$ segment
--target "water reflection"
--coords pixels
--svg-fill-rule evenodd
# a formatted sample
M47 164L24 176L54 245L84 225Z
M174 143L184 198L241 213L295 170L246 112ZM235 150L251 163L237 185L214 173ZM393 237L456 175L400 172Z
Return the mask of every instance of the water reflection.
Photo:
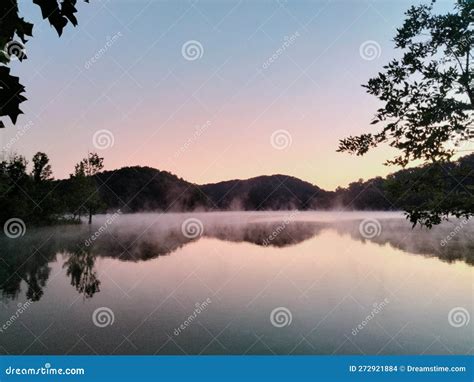
M97 257L112 258L122 261L145 261L170 254L200 239L189 239L182 233L180 224L156 224L143 228L132 227L125 220L104 232L88 245L88 240L94 232L94 227L74 226L52 227L31 230L23 237L15 240L4 238L0 239L0 288L3 299L17 299L21 289L22 281L26 284L26 297L34 301L40 300L51 273L50 263L54 263L58 256L63 256L65 260L63 266L72 286L86 299L91 298L100 291L101 284L95 266ZM369 240L362 236L359 228L360 220L326 221L313 221L304 218L292 221L265 221L225 222L213 220L205 223L202 236L236 243L245 242L266 247L282 248L296 245L319 236L324 230L331 230L340 235L348 235L354 240L361 242L370 242L399 249L407 253L435 257L449 263L460 260L470 265L474 265L474 224L465 225L447 245L441 245L442 240L449 236L457 222L448 223L430 230L417 228L413 230L409 224L402 219L390 219L380 220L382 229L380 234Z
M100 291L100 281L94 268L96 256L92 253L91 248L85 248L79 247L75 252L70 254L63 266L66 270L66 274L70 277L71 285L75 287L78 293L82 294L86 298L93 297L94 294Z

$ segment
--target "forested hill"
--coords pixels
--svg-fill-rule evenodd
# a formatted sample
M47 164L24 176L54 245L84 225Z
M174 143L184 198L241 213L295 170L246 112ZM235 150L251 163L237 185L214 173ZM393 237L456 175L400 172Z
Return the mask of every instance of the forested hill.
M129 211L133 212L144 211L186 211L207 208L208 202L204 194L200 191L199 187L180 178L166 171L161 171L153 168L136 166L134 167L125 167L117 170L109 171L105 171L96 175L97 183L101 197L108 209L113 208L123 208L124 212Z
M111 171L106 171L96 175L101 197L108 209L119 208L132 212L145 211L239 210L333 209L376 210L396 210L419 206L436 196L432 193L419 188L419 181L427 177L431 179L430 184L436 181L438 186L436 198L443 199L443 193L453 192L460 197L465 197L467 204L474 203L468 192L474 188L474 153L455 162L441 166L434 164L399 171L385 178L378 177L367 181L360 180L352 183L347 188L339 188L335 191L326 191L314 185L291 176L281 175L261 176L244 180L231 180L213 184L199 185L191 183L168 172L146 167L127 167Z
M103 172L96 175L96 179L101 197L108 209L121 208L131 212L146 211L181 211L204 210L277 210L326 208L321 203L327 200L328 193L313 185L293 177L281 175L262 176L245 180L232 180L214 184L198 185L188 182L168 172L146 167L126 167L116 170Z
M206 195L212 203L212 206L218 209L245 210L279 210L302 209L311 209L324 208L328 193L318 187L294 177L282 175L273 175L271 176L261 176L245 180L233 180L200 186L202 193Z

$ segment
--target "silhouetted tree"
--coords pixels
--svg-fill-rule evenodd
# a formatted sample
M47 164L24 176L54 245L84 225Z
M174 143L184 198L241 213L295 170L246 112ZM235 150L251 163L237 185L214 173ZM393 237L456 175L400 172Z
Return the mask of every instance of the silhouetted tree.
M27 58L24 45L27 41L27 37L32 36L33 32L33 24L25 21L19 14L18 0L2 0L0 3L0 65L8 65L14 56L21 61ZM23 95L25 87L19 83L19 78L11 75L8 67L4 66L0 66L0 117L4 116L8 116L15 125L19 114L23 114L18 105L27 99ZM75 15L77 11L75 7L77 0L33 0L33 3L38 5L41 9L43 19L48 19L48 21L55 29L60 37L64 28L69 22L76 26L77 22ZM0 128L5 127L4 123L0 120Z
M98 174L103 167L103 158L99 157L96 153L89 153L87 157L82 160L75 166L75 170L71 177L73 186L74 194L72 198L72 203L77 205L77 211L79 215L81 210L83 209L87 212L89 225L92 221L92 216L102 205L102 201L100 197L99 190L96 183L96 179L95 175Z
M49 164L49 158L45 153L39 152L34 155L33 160L33 169L32 173L33 179L37 184L43 181L52 180L52 172L51 167Z
M474 17L474 0L457 0L454 12L443 15L433 14L434 2L411 7L406 13L407 17L402 27L398 29L394 40L396 48L403 51L402 57L391 61L377 77L370 79L367 85L363 85L369 93L380 99L385 105L377 111L372 124L383 123L383 128L375 134L369 133L341 140L338 151L342 151L362 155L372 148L384 143L401 150L401 154L387 163L405 166L412 160L419 160L443 163L451 159L456 150L451 147L468 140L474 126L474 69L473 65ZM450 214L471 216L474 211L453 203L450 208L435 210L436 204L429 198L427 202L408 212L411 221L431 224L439 221Z
M32 208L32 203L25 192L28 188L29 178L26 172L27 162L23 156L16 154L12 154L9 158L0 162L0 188L3 192L0 196L0 223L2 224L10 218L15 217L25 219L29 215Z
M89 220L101 205L101 200L98 194L94 176L103 168L103 158L99 158L96 154L91 154L76 165L75 173L71 176L72 180L54 181L48 156L44 153L39 152L34 155L32 160L33 166L31 173L27 172L28 161L22 156L17 154L12 154L6 159L0 161L0 225L5 223L8 219L15 218L21 219L24 223L41 224L47 224L67 220L69 213L80 216L81 211L89 213Z
M25 157L14 153L10 156L9 160L3 162L2 167L5 171L5 174L7 177L14 185L19 186L27 177L26 169L28 163Z

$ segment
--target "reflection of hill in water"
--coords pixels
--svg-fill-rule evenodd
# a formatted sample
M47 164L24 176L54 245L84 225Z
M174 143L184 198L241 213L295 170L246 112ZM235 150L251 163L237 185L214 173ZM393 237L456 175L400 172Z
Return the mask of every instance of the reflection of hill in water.
M411 254L422 255L430 257L437 257L441 260L450 263L459 260L463 261L470 265L474 265L474 222L470 222L466 225L462 225L457 219L452 222L447 222L430 230L426 228L416 227L412 229L411 225L405 221L397 219L389 219L385 220L380 220L380 235L370 239L365 239L359 231L359 225L352 222L345 222L331 225L340 234L349 234L353 239L363 241L368 241L383 245L390 245L395 248ZM458 231L450 241L443 245L441 243L446 240L449 235Z
M87 226L70 226L41 228L28 233L24 237L13 240L4 238L0 239L0 289L5 298L17 298L23 280L27 284L26 298L39 301L52 269L47 264L54 261L58 255L65 255L64 267L73 287L86 298L91 297L100 290L100 282L94 269L96 256L108 257L124 261L143 261L170 254L189 243L200 239L190 239L183 236L180 223L170 226L158 225L150 227L147 231L130 229L130 226L120 225L103 233L89 245L84 245L94 232ZM269 247L284 247L297 244L318 236L323 229L335 230L339 235L349 235L352 239L364 242L368 241L359 232L359 221L347 221L318 223L297 221L267 222L258 222L235 224L212 223L204 225L204 232L202 236L232 242L246 242ZM452 262L459 259L470 265L474 265L474 224L465 225L446 246L442 246L441 242L456 228L456 223L446 223L431 230L418 228L412 229L408 223L400 219L380 220L382 233L369 241L382 245L389 245L409 253L437 257L443 261Z
M290 222L263 223L251 223L240 226L229 225L211 227L211 230L204 230L204 237L216 238L224 241L237 242L247 242L262 246L284 247L294 245L310 239L320 234L321 230L326 227L320 223Z

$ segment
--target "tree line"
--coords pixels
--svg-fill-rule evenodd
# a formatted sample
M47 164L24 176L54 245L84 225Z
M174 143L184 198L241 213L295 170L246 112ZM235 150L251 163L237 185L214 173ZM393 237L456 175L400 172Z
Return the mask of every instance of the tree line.
M474 211L474 154L465 156L453 162L428 164L395 172L384 178L380 177L352 182L346 187L339 187L334 191L327 191L291 176L275 175L203 185L193 184L168 172L146 167L125 167L116 170L102 171L104 159L92 152L76 164L68 179L54 180L48 156L40 151L33 156L31 167L23 156L15 154L0 162L0 224L4 225L7 220L14 218L22 219L27 224L40 225L69 222L78 223L85 217L91 223L93 214L119 209L125 213L156 211L161 212L217 211L228 210L327 210L404 211L412 223L431 227L452 216L467 217Z
M68 181L54 180L53 174L48 155L42 152L37 152L32 159L31 171L28 171L28 160L23 156L15 153L0 162L0 221L2 225L11 218L21 219L26 224L50 224L58 222L80 222L82 216L87 216L90 224L93 216L103 205L98 190L98 186L94 175L103 170L103 159L95 153L90 153L75 165L74 171L70 175Z

